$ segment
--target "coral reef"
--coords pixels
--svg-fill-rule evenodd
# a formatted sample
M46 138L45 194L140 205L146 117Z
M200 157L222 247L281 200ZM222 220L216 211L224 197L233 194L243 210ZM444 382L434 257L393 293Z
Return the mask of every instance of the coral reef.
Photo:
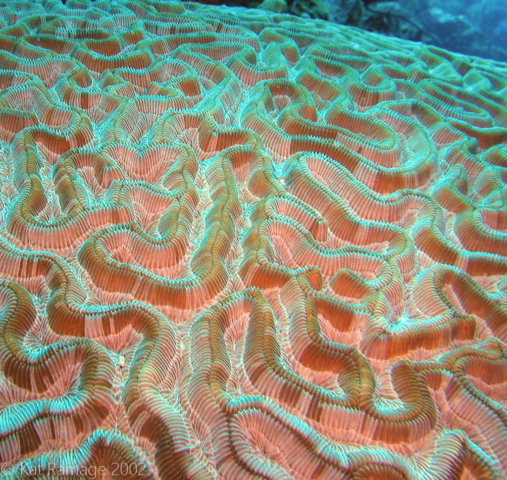
M276 13L284 2L269 2L273 12L175 2L177 1L5 2L0 11L0 473L8 478L243 479L501 479L507 476L507 66L325 22Z

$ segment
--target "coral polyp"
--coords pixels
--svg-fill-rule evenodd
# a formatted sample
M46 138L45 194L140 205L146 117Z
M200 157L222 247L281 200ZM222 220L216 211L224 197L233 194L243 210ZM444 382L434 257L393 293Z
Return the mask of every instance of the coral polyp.
M15 478L42 478L255 479L499 479L507 477L507 65L327 23L268 12L174 2L69 0L65 6L56 1L4 3L0 12L0 471Z

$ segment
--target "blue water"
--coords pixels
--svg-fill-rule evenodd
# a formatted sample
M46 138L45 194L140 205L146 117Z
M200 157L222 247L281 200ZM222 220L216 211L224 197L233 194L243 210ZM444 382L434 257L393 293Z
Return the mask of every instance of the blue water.
M377 6L386 5L402 13L408 21L422 27L421 41L433 44L446 49L460 53L507 62L507 0L402 0L398 2L386 2L376 1L371 4Z
M330 16L329 20L350 25L388 35L422 42L460 53L507 62L507 0L326 0L318 0L327 6ZM286 0L290 10L291 1L304 2L309 4L317 0Z

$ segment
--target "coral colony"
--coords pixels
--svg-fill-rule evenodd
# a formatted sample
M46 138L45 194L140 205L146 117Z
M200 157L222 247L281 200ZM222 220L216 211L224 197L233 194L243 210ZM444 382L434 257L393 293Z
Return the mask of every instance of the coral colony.
M507 478L507 65L324 22L262 11L174 2L136 1L3 2L0 19L0 469L2 478L233 479L434 480Z

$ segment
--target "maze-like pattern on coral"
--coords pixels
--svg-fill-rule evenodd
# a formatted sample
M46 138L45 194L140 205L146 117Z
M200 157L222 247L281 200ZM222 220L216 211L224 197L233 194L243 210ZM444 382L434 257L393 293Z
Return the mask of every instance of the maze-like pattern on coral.
M0 309L0 469L12 478L76 478L90 478L91 467L108 470L101 478L192 479L378 479L504 479L507 474L507 66L338 26L263 12L182 3L120 0L110 2L6 2L0 9Z

